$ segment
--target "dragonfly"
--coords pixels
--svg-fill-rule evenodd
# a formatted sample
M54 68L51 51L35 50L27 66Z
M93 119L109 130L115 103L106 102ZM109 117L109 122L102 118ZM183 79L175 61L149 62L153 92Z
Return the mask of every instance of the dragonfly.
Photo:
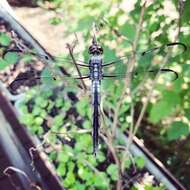
M23 53L28 53L32 55L37 57L47 64L47 67L49 67L49 62L58 60L61 61L65 61L70 63L74 61L77 67L83 67L88 69L88 74L84 75L79 74L78 76L71 76L65 75L55 72L51 66L50 69L50 74L44 74L40 76L36 76L32 77L32 80L44 79L45 78L50 78L53 80L73 78L79 80L89 79L91 82L91 101L93 109L92 120L92 132L93 150L93 154L96 155L97 153L99 142L99 130L101 125L100 120L101 91L100 90L102 80L107 79L120 79L128 77L132 78L141 74L151 73L155 74L159 72L160 73L169 73L173 75L173 80L176 80L178 77L178 73L172 69L166 68L150 68L146 70L142 71L136 70L135 69L131 72L117 73L106 73L104 70L105 68L122 63L122 65L125 60L129 60L132 56L137 56L141 59L151 55L155 53L156 54L164 49L172 48L174 47L178 47L181 49L181 53L185 52L187 48L185 44L180 42L175 42L166 44L161 46L157 46L153 48L142 51L133 51L128 53L123 56L119 57L116 60L106 61L103 58L104 50L102 46L98 42L95 34L92 39L92 43L90 45L88 50L89 58L87 62L79 60L67 59L62 59L59 57L51 57L47 55L37 53L34 51L23 48L19 45L15 48L9 48L1 45L0 47L5 49L3 56L8 53L12 52ZM27 80L29 78L26 76L24 77L19 77L14 80L17 81Z

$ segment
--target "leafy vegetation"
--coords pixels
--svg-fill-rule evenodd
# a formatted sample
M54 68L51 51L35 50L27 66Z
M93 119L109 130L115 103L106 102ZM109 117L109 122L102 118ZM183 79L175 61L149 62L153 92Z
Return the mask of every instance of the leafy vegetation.
M145 106L146 113L140 123L140 127L137 127L137 135L143 138L151 150L155 152L154 145L162 148L154 153L164 162L187 187L189 187L187 176L188 171L182 172L176 170L176 162L180 165L176 160L186 163L185 169L189 165L188 161L189 155L188 149L190 145L188 141L190 133L190 111L189 96L190 70L189 55L188 51L182 55L175 51L169 58L166 51L138 60L138 68L143 69L149 68L150 65L159 66L165 61L167 62L167 68L171 68L177 71L180 75L178 79L173 82L170 77L168 81L163 74L158 78L158 82L154 85L154 78L147 77L142 83L142 76L138 76L131 81L131 94L126 91L127 86L125 81L104 81L102 87L102 96L104 119L102 122L101 140L100 149L96 158L92 155L91 126L92 111L89 105L90 104L89 95L85 94L80 95L81 91L76 84L72 84L72 86L60 83L47 91L44 91L44 85L49 84L49 81L43 81L42 87L37 87L33 88L28 92L26 100L22 104L20 108L23 114L21 118L22 122L34 133L39 135L42 140L45 140L49 148L44 150L48 153L51 161L55 164L57 172L61 176L64 186L70 190L97 189L118 189L125 184L127 188L138 189L138 185L133 181L128 185L126 176L130 175L136 167L137 173L144 170L145 162L142 157L132 158L126 151L126 146L118 137L114 135L114 126L118 127L118 130L124 132L128 129L135 135L136 134L135 123L142 109L146 104L147 98L149 101L146 108ZM118 56L125 55L131 50L137 37L138 30L140 30L137 46L137 50L146 49L175 41L188 42L190 33L189 26L190 22L188 11L190 7L189 1L186 1L184 6L180 8L177 1L157 1L145 7L143 16L142 17L143 2L137 0L132 7L120 0L104 2L100 0L84 1L70 1L66 3L62 0L52 0L50 1L36 1L44 8L54 10L56 14L49 22L53 25L61 24L66 25L65 38L71 36L74 32L78 33L82 33L82 39L85 43L83 49L75 54L76 58L81 57L86 61L88 58L87 50L90 43L92 31L92 23L96 23L98 31L98 40L102 45L104 49L104 57L105 61L116 59ZM16 54L8 53L0 61L1 69L15 63L18 59ZM10 45L11 41L5 34L0 34L0 43L3 45ZM144 189L151 190L155 190L166 189L161 186L155 187L156 182L152 184L145 184ZM127 67L125 62L122 66L115 66L114 71L119 73ZM73 73L73 68L68 64L56 63L60 66L63 66L69 72ZM177 150L177 144L181 144L184 148L184 152ZM79 101L73 99L67 94L74 94L78 97ZM163 160L163 152L168 151L165 160ZM132 115L131 109L134 105L135 114ZM153 140L149 144L149 139L153 136ZM172 14L170 14L167 9L171 9ZM150 91L152 96L148 99ZM48 138L43 136L48 133ZM179 27L181 32L177 34ZM179 16L181 22L177 21Z
M4 59L0 58L0 70L2 70L9 66L10 65L15 64L18 60L18 58L17 53L12 52L8 52L4 57ZM0 33L0 43L2 46L6 46L10 45L11 41L11 38L7 35L4 33Z

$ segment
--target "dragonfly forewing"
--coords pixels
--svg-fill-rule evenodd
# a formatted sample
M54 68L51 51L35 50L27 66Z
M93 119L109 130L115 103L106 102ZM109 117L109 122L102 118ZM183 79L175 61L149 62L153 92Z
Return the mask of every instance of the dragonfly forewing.
M111 66L112 65L122 63L130 63L130 60L133 59L138 63L142 65L146 65L150 64L153 59L153 58L161 56L165 58L166 54L170 53L172 57L175 56L177 56L181 54L187 50L187 46L185 44L178 42L173 42L175 43L170 43L160 46L158 46L151 48L139 51L130 51L124 54L126 55L122 56L115 60L105 61L103 65L103 67Z

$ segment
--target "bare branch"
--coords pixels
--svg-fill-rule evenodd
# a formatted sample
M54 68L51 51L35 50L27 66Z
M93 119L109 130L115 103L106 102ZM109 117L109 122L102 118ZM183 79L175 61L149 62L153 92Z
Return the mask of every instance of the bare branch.
M83 78L82 80L82 75L78 65L77 64L75 59L74 56L73 51L74 53L74 48L75 48L78 42L78 39L76 33L75 36L76 40L72 43L74 44L71 44L67 43L66 46L68 48L70 56L72 60L77 71L80 78L81 83L83 88L86 93L87 89L87 88L85 84Z
M170 49L165 56L161 66L152 84L152 86L147 94L147 98L145 102L144 103L138 118L134 128L133 135L131 136L130 137L128 142L131 143L134 135L135 135L137 131L140 126L142 120L146 111L147 107L153 92L153 90L156 84L160 73L163 68L164 68L168 61L169 60L172 49ZM180 22L179 20L181 19L181 15L179 12L178 25L178 32L176 36L175 35L175 40L173 41L177 41L178 38L180 34L180 26L181 28Z
M3 172L6 176L8 176L9 179L12 185L18 190L20 190L20 186L19 188L14 182L12 178L12 174L9 173L9 171L13 171L25 177L30 185L31 188L35 188L37 190L42 190L41 187L40 187L33 182L30 178L24 171L12 166L10 166L6 168L5 169Z

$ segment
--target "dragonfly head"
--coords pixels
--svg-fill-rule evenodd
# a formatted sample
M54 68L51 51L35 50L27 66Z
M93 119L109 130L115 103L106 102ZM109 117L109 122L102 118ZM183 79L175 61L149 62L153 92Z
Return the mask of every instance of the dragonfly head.
M94 55L99 55L103 54L103 49L97 42L95 35L94 36L92 42L92 44L89 48L89 54Z

